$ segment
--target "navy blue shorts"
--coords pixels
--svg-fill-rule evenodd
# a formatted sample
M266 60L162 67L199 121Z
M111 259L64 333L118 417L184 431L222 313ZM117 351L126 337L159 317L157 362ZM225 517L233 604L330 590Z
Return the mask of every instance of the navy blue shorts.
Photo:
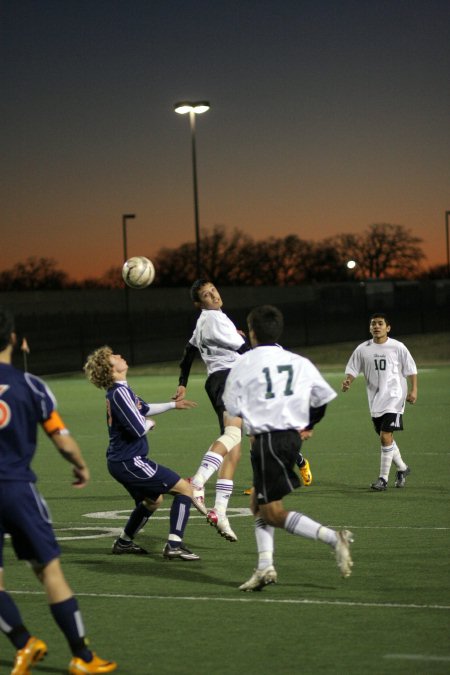
M114 462L108 461L108 469L110 473L118 482L122 484L133 498L136 503L140 503L144 498L149 498L156 501L160 495L168 493L176 483L181 479L177 473L166 467L156 463L144 456L138 456L129 460L118 462Z
M34 483L28 483L17 481L0 481L0 567L3 567L3 546L6 533L10 534L14 550L18 559L37 562L41 564L45 564L60 556L60 550L52 526L51 516L47 504L38 491Z
M300 486L300 480L294 469L296 460L301 447L301 439L299 433L295 430L286 430L263 433L255 436L251 446L251 460L253 471L253 483L258 504L265 504L280 500L292 491Z

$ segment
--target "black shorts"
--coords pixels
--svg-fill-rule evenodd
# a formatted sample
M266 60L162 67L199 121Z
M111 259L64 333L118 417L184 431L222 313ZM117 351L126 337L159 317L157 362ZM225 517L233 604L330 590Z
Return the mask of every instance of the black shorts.
M301 446L300 434L294 430L268 432L255 436L252 444L250 453L253 471L253 483L258 504L265 504L279 500L300 486L299 477L293 468Z
M226 380L231 369L226 369L214 372L208 377L205 383L205 389L218 418L220 428L222 435L224 432L224 428L223 415L225 408L223 401L223 396Z
M379 435L382 431L386 432L403 431L403 415L399 413L387 413L379 417L372 417L372 419L376 433Z

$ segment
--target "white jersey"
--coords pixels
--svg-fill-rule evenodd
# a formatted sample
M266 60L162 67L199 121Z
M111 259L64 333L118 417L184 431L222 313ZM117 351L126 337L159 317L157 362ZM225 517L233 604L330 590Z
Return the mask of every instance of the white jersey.
M228 375L223 398L227 410L231 415L242 417L248 434L254 435L270 431L294 429L301 430L310 424L310 407L321 407L335 398L337 394L325 380L315 366L307 359L284 349L278 345L261 345L244 354Z
M189 342L194 346L199 349L201 356L206 366L208 376L215 371L221 370L230 369L241 356L236 351L244 344L245 340L238 332L235 326L225 313L220 310L202 310L197 322L192 336Z
M407 384L406 377L417 374L417 367L407 347L399 341L388 337L387 341L381 344L377 344L371 339L359 345L352 354L344 372L355 377L362 372L366 380L367 391L370 413L372 417L379 417L387 413L398 413L403 414L407 395Z

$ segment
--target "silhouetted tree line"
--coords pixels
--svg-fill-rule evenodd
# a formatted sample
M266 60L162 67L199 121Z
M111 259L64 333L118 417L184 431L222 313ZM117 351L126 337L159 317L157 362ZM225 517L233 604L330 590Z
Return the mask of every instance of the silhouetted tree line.
M200 242L202 275L220 286L289 286L315 282L340 282L352 280L385 279L401 280L445 278L448 272L445 265L425 269L423 264L426 257L420 246L422 239L415 237L405 226L389 224L373 224L360 234L341 234L318 241L304 240L293 234L285 237L274 237L257 241L236 228L230 235L222 225L203 235ZM30 257L24 262L18 263L10 269L0 272L0 291L23 290L81 288L122 288L121 265L112 267L98 278L89 278L79 282L71 280L65 272L58 269L55 259ZM195 243L186 243L174 248L163 248L153 257L143 250L142 254L152 258L156 269L155 286L170 287L189 286L197 277ZM348 260L355 260L356 266L352 269L347 268Z

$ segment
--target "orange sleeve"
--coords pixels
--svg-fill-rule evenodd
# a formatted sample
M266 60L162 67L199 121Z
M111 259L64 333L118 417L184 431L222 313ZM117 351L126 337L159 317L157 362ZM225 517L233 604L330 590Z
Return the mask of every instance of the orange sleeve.
M42 423L43 428L47 434L50 436L56 433L68 434L68 431L63 421L58 412L54 410L46 421Z

